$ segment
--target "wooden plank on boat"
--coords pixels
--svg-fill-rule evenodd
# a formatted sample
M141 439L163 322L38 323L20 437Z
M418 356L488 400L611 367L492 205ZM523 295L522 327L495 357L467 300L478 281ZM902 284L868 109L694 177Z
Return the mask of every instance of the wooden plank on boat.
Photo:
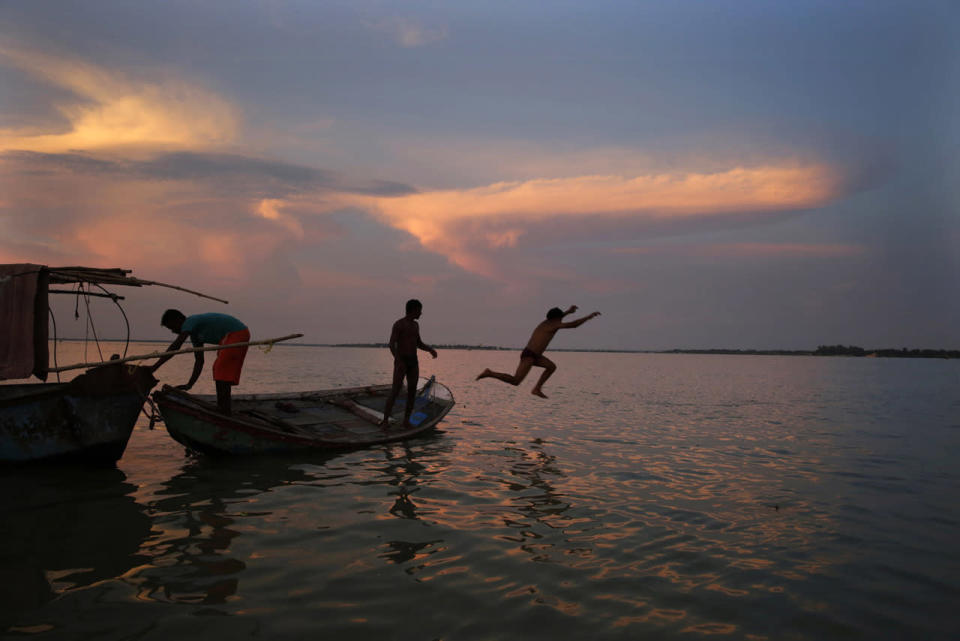
M379 385L363 386L315 391L269 393L237 394L233 396L233 401L252 401L257 402L274 400L295 402L299 401L322 400L333 397L344 396L355 396L363 394L373 396L384 395L390 391L391 384L381 384Z
M288 432L293 432L297 431L294 427L288 423L266 413L256 410L248 409L238 413L245 415L261 420L281 429Z
M367 421L378 425L383 419L383 414L359 404L348 398L333 398L328 401L329 403L345 409L357 416Z

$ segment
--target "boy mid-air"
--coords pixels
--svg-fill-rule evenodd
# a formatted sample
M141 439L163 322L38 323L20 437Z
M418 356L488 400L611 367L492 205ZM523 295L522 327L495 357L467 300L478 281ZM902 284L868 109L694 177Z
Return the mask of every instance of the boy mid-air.
M549 359L545 357L543 353L559 329L578 327L590 319L600 315L598 310L582 318L568 322L561 321L564 317L577 311L577 306L572 305L565 312L556 307L549 310L544 321L540 322L534 330L527 344L520 356L520 362L514 375L493 371L488 368L477 376L477 380L490 377L503 381L516 386L522 382L534 365L545 369L530 393L543 398L547 398L542 389L543 385L556 369L556 365Z

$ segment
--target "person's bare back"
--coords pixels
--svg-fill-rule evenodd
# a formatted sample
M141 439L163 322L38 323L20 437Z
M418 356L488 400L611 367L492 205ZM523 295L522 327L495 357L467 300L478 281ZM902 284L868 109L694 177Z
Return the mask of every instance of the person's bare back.
M557 332L561 328L562 322L558 319L549 319L543 321L536 326L526 346L527 349L538 354L543 354Z

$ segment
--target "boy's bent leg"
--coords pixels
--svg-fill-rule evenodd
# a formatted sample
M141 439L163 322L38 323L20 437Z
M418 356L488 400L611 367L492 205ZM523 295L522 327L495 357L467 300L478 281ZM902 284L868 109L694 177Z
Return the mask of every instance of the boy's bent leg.
M556 365L549 359L541 355L537 360L535 364L540 367L544 367L544 370L536 384L531 391L532 394L544 398L548 397L542 392L542 386L550 377L556 369Z
M512 385L519 385L526 377L534 363L534 359L525 358L520 360L517 370L513 375L501 372L497 372L487 369L478 376L476 380L483 378L492 377Z

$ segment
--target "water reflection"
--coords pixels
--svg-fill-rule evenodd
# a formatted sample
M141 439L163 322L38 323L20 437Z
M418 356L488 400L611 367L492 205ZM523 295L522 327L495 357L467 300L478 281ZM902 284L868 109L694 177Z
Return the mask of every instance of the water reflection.
M103 527L78 549L65 539L94 521L112 526L112 515L93 516L86 504L104 498L73 487L82 479L68 475L48 487L47 499L11 503L28 483L2 476L4 516L15 512L20 525L2 524L4 589L39 604L60 593L27 622L60 626L46 638L310 638L320 633L337 638L444 638L697 638L954 638L957 582L956 464L956 371L923 373L898 363L819 359L690 358L646 355L562 355L566 363L550 404L536 404L511 390L473 386L474 356L452 350L435 363L461 400L441 436L324 459L187 460L161 431L138 433L122 464L129 477L110 481L110 514L148 527L135 537ZM25 528L20 516L53 502L37 527ZM85 556L98 535L115 558L90 559ZM322 360L310 356L293 367L278 360L277 371L294 372ZM896 408L877 417L876 390ZM331 379L348 352L330 351ZM73 509L86 524L51 518ZM64 560L53 563L57 546L69 546Z
M383 450L386 464L380 469L387 480L390 495L394 497L388 512L394 518L412 521L419 521L430 514L430 510L425 511L414 501L423 484L428 483L431 476L446 468L446 464L438 461L438 455L451 452L450 444L440 439L440 432L435 432L410 442L401 442ZM402 565L414 561L420 562L405 569L408 574L412 574L423 568L426 561L430 556L443 549L444 540L440 538L428 538L424 540L411 540L391 539L385 543L386 550L379 555L395 564Z
M4 515L0 523L0 625L9 625L18 613L36 609L62 593L120 575L145 562L147 558L138 551L152 531L147 509L131 496L137 489L120 470L45 466L40 468L7 471L0 476L0 514Z
M276 488L310 480L312 476L287 458L269 458L220 460L197 457L183 467L181 471L162 484L150 506L155 515L155 534L144 548L153 563L128 579L138 586L139 599L211 605L222 604L238 594L241 577L248 564L234 552L236 544L244 529L244 522L269 517L271 512L252 509L257 503L257 497ZM322 464L332 457L325 457L315 462Z
M503 450L516 458L507 470L512 478L500 480L508 491L516 495L510 498L517 512L503 518L503 524L517 532L512 535L502 535L499 539L519 543L519 549L530 555L534 561L543 562L552 560L550 552L556 547L554 542L544 540L555 530L561 529L562 525L556 523L571 506L549 478L562 479L565 475L556 464L556 457L545 452L542 439L534 439L526 449L508 444Z

